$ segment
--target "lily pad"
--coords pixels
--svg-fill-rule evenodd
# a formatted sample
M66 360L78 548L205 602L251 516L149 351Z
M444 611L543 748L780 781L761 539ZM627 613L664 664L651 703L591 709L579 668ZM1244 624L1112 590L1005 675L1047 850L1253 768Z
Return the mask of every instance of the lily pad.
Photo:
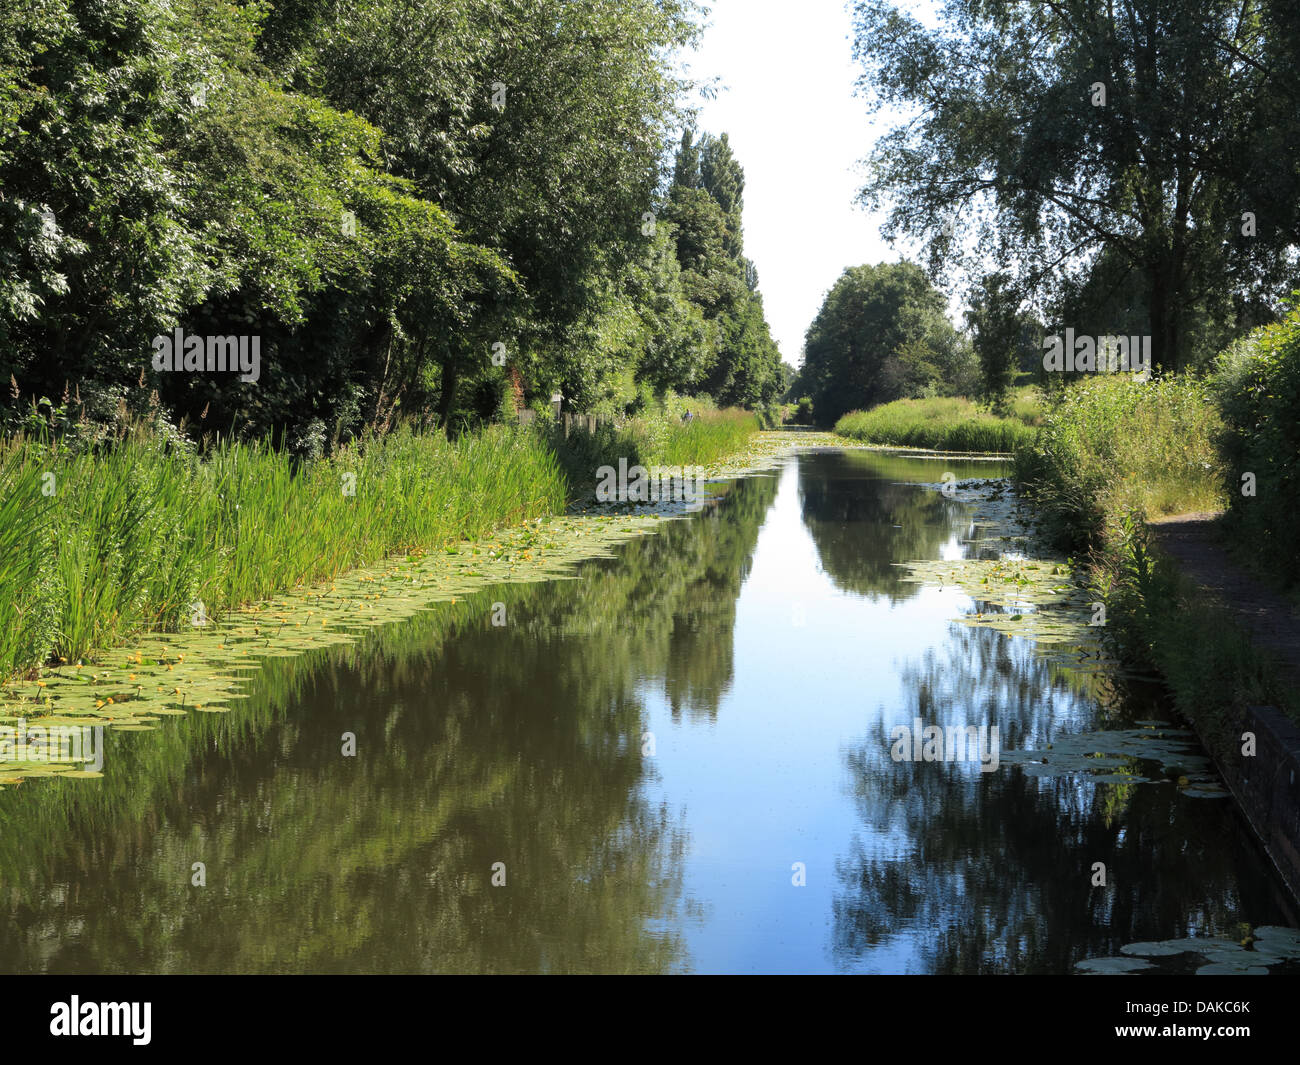
M1076 963L1076 968L1084 972L1094 974L1121 974L1134 972L1152 968L1152 963L1138 958L1122 957L1104 957L1084 960Z
M1170 956L1189 952L1192 948L1186 946L1187 940L1169 940L1165 941L1156 941L1140 942L1126 945L1120 948L1122 954L1151 957Z

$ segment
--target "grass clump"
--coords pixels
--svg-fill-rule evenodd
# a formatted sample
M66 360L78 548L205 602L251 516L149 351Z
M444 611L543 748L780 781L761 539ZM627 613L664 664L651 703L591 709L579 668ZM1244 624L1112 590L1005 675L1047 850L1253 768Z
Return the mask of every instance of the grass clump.
M899 400L865 411L854 411L843 416L833 428L837 434L868 443L976 453L1010 452L1032 440L1036 432L1034 425L1039 415L1038 405L1031 397L1018 395L1009 406L1007 416L1000 416L982 409L971 400L959 397Z
M705 409L685 422L671 410L635 417L620 425L608 422L598 423L594 432L576 426L566 438L562 428L552 425L547 432L571 486L578 492L594 483L601 466L617 467L620 458L626 459L629 466L707 466L744 449L761 428L756 414L738 409L713 410Z
M1225 505L1222 462L1215 444L1223 427L1206 382L1188 375L1147 383L1126 375L1108 375L1082 380L1067 386L1045 416L1037 437L1016 450L1015 478L1039 506L1046 532L1059 546L1072 551L1116 541L1126 516L1136 514L1142 519L1180 513L1218 510Z
M138 428L108 446L85 450L22 435L0 443L0 673L7 676L52 660L76 661L142 631L176 629L190 622L199 602L209 616L299 585L316 583L395 553L431 548L563 509L569 490L555 455L535 433L493 426L455 441L402 429L344 447L328 458L302 464L266 443L220 442L202 452Z

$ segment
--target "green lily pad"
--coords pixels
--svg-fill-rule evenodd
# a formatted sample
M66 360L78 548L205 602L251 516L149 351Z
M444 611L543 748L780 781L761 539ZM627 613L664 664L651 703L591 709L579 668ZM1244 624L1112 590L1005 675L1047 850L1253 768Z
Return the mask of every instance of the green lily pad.
M1189 952L1192 948L1186 946L1187 940L1169 940L1165 941L1156 941L1140 942L1126 945L1120 948L1122 954L1151 957L1170 956Z
M1076 968L1084 972L1094 974L1121 974L1134 972L1152 968L1152 963L1138 958L1122 957L1104 957L1084 960L1076 963Z

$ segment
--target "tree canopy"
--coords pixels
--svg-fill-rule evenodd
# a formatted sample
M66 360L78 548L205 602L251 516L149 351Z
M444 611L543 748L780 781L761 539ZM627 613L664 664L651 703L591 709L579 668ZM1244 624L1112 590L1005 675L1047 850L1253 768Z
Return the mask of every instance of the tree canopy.
M1278 310L1261 292L1285 293L1295 277L1295 248L1300 239L1300 110L1293 72L1300 27L1295 5L1279 0L1209 0L1189 5L1157 0L947 0L936 25L928 25L886 0L860 0L855 7L856 52L865 69L860 85L877 105L901 106L909 116L875 144L863 201L890 209L886 233L926 237L933 271L962 267L978 277L991 259L1004 268L1022 303L1038 307L1050 321L1105 335L1112 315L1133 312L1143 318L1157 365L1170 370L1209 357L1223 332L1238 332Z
M572 409L590 409L619 377L756 407L774 400L783 382L741 236L743 174L725 136L694 141L687 83L674 59L700 32L693 0L403 0L219 2L200 0L12 0L0 14L0 374L9 411L43 397L100 418L121 407L159 409L206 432L272 435L306 455L405 413L453 429L494 415L509 382L521 383L529 400L559 389ZM264 370L255 384L214 373L161 373L151 366L151 341L178 328L193 336L257 336Z
M811 397L818 421L830 425L846 412L932 391L962 392L976 385L970 347L946 317L946 301L917 264L904 261L847 268L829 292L806 335L803 368L795 390Z

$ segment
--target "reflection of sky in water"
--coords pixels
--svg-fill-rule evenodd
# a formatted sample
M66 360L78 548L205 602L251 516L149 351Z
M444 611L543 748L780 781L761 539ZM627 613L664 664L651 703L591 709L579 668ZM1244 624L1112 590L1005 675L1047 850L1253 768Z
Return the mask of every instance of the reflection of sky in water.
M1097 831L1097 785L1075 778L1025 781L1009 766L983 776L976 764L892 763L888 737L896 724L1000 725L1002 748L1044 745L1054 733L1097 727L1095 703L1050 676L1024 641L950 623L973 602L956 588L914 587L907 599L845 591L827 573L800 503L798 461L782 469L777 498L764 523L736 609L733 682L715 716L681 714L675 721L652 685L643 688L658 749L651 797L683 810L690 839L683 888L702 913L686 934L691 964L700 971L817 971L918 972L973 963L970 954L1020 967L1008 953L1034 954L1038 937L1056 937L1062 971L1072 922L1088 922L1086 937L1105 933L1111 902L1084 889L1058 893L1079 903L1079 913L1043 916L1036 911L1057 893L1036 880L1086 876L1054 862L1001 879L1017 861L995 827L1028 803L1037 806L1030 831L1058 830L1062 837L1096 837L1090 847L1103 857L1129 842L1122 828ZM948 536L938 535L937 555L959 559L968 524L954 507ZM802 459L804 474L844 476L834 458ZM952 962L935 957L940 935L946 928L960 944ZM852 532L865 539L893 534L894 524L866 522ZM930 827L957 816L948 838L931 839ZM806 865L806 887L791 884L796 861ZM989 912L989 893L1004 895ZM873 486L853 472L862 491Z

